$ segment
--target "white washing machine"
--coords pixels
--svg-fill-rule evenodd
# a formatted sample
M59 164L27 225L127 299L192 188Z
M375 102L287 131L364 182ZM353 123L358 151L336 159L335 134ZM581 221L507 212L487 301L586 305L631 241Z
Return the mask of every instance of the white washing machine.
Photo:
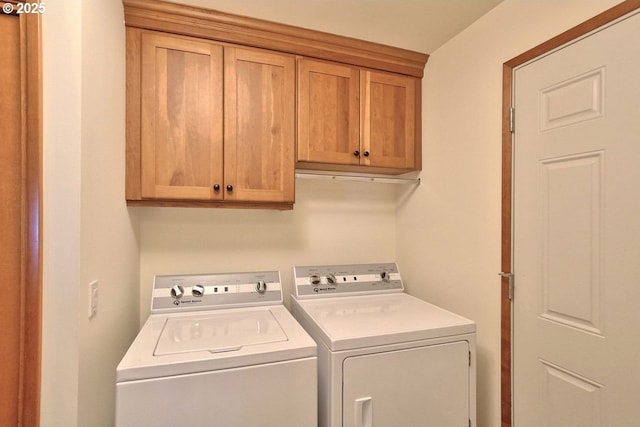
M395 263L379 264L294 267L295 293L292 303L292 313L318 344L319 400L319 425L323 427L403 426L464 427L476 425L476 343L474 322L404 293L404 286Z
M245 426L301 427L317 425L317 345L282 304L282 290L279 271L197 275L156 276L154 281L151 314L117 368L116 399L116 427L143 426L147 427L206 426L234 427Z

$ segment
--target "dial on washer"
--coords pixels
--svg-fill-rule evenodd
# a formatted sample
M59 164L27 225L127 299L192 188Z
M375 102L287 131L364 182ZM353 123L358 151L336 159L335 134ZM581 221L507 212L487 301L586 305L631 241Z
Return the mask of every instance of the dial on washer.
M201 297L203 296L205 291L205 287L203 285L199 284L195 285L194 285L192 289L192 295L196 297Z
M256 289L258 293L265 293L267 289L267 285L265 281L261 280L256 284Z
M184 288L180 285L175 285L171 288L170 292L171 296L175 299L180 299L184 294Z

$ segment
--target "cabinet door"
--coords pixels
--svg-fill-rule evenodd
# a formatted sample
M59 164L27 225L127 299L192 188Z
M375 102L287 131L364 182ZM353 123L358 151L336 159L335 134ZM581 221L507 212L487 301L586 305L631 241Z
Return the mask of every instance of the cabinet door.
M415 165L416 121L421 119L416 116L416 85L420 82L415 78L406 76L370 71L361 71L362 101L362 140L363 164L369 166L408 169L413 169Z
M141 44L141 189L143 199L204 200L221 199L222 191L213 191L213 184L222 185L223 150L222 145L222 99L223 51L221 46L198 40L154 33L143 33Z
M225 47L225 155L225 200L275 202L294 202L294 183L295 71L295 61L292 56L259 50Z
M358 68L339 64L318 61L301 58L298 63L298 161L351 165L358 165L360 162L358 154L360 149L360 121L359 89L360 72Z

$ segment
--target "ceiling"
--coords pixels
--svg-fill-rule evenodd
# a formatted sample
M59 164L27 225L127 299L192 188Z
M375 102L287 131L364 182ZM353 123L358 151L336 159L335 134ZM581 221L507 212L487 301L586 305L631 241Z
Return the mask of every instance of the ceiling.
M171 0L171 1L253 17L381 43L430 54L501 2L503 0Z

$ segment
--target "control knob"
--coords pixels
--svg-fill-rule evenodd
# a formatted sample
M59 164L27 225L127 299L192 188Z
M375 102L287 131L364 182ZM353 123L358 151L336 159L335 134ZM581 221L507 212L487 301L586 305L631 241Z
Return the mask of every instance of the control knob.
M326 276L328 284L336 284L337 282L336 276L333 274L329 274Z
M386 271L382 271L380 274L381 279L385 282L389 282L390 278L389 273Z
M316 275L311 275L309 279L310 281L313 285L317 285L321 283L321 281L320 276Z
M170 292L171 296L175 299L180 299L184 294L184 288L180 285L175 285L171 288Z
M205 287L203 285L199 284L195 285L194 285L192 289L192 295L196 297L201 297L203 296L205 291Z
M257 292L262 294L266 292L267 288L267 285L265 281L261 280L257 282L256 287Z

